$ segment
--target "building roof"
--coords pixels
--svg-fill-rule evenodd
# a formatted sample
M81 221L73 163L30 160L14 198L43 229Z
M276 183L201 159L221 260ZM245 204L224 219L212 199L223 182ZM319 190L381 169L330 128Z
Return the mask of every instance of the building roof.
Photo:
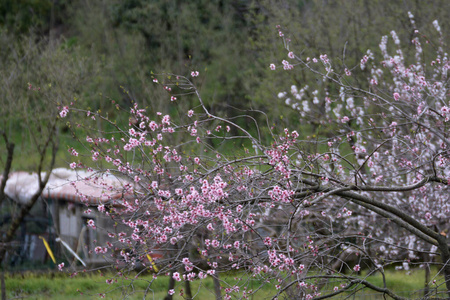
M119 199L124 196L123 187L128 181L109 174L108 175L95 172L78 171L61 168L57 168L52 171L48 182L42 194L44 198L58 199L95 205L108 202L115 199ZM27 203L38 190L38 177L37 173L31 173L21 171L11 173L6 184L5 193L12 199L21 203ZM46 173L42 173L43 178Z

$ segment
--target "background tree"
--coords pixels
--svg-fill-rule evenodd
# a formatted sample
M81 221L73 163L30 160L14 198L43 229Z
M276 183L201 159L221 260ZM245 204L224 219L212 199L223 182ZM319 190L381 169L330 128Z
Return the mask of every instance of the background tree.
M361 54L376 47L378 37L394 28L405 44L412 35L406 12L412 10L421 29L427 30L434 19L441 20L441 27L448 28L448 1L434 1L430 3L415 1L392 2L383 0L375 1L289 1L276 2L266 1L202 1L188 4L175 1L88 1L80 0L76 1L23 1L11 3L7 1L0 7L4 21L0 26L16 36L27 35L30 28L54 41L65 37L64 43L79 55L88 57L98 65L98 75L79 90L80 101L86 101L92 110L99 109L104 110L103 104L109 96L125 107L130 106L132 99L138 99L154 111L170 112L170 108L160 91L148 88L152 72L169 71L187 76L193 69L202 71L202 80L198 88L212 111L229 116L238 115L244 110L256 117L252 110L263 110L273 102L277 95L274 91L285 90L294 84L309 82L304 97L313 98L312 92L319 88L332 91L336 86L325 86L310 76L307 72L289 73L273 77L267 65L275 59L279 59L282 48L272 33L278 23L291 31L291 47L296 47L304 56L317 57L324 52L336 63L335 68L343 69L357 64ZM271 122L298 125L299 119L287 106L279 105L268 112ZM359 84L364 84L366 73L357 78ZM29 15L28 21L21 22L20 15ZM117 117L114 110L109 110L109 115ZM195 100L186 98L183 105ZM18 31L12 29L18 27L25 28Z
M2 216L1 233L0 261L4 270L3 262L11 241L16 238L16 231L22 225L26 224L25 218L30 212L47 183L50 173L55 165L59 143L60 132L68 130L67 125L57 122L61 117L57 112L61 109L62 101L71 101L76 102L78 88L83 85L92 71L89 65L81 59L74 58L70 52L60 44L44 40L36 42L35 37L16 40L10 35L3 32L0 36L2 45L8 45L1 53L0 60L2 72L0 74L1 85L0 94L2 101L0 108L0 131L2 138L0 145L1 152L0 163L2 170L2 175L0 187L0 212ZM35 171L38 175L38 191L24 203L15 202L7 197L5 193L6 182L11 172L23 168ZM68 162L62 160L58 164L64 164Z

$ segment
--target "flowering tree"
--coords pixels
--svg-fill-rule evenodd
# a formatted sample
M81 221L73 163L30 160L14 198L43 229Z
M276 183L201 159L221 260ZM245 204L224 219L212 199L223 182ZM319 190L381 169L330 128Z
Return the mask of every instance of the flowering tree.
M417 50L414 58L405 58L395 32L390 32L395 45L388 44L388 37L383 37L380 45L382 57L380 63L375 63L375 55L369 51L358 66L342 66L341 72L325 54L317 58L302 58L289 48L289 41L279 27L279 32L288 51L288 59L279 66L272 64L271 69L304 69L335 86L337 92L318 89L312 93L314 99L304 99L305 87L292 86L290 93L280 92L279 97L299 113L303 130L264 128L270 134L271 144L265 144L260 134L263 125L254 123L252 130L242 127L240 119L254 120L246 114L235 118L225 118L211 113L194 84L199 72L193 71L188 77L169 74L155 76L154 83L163 86L174 105L191 94L198 100L192 109L175 115L147 111L136 104L131 108L128 128L123 128L99 113L66 106L60 111L63 118L69 111L86 113L91 119L108 123L110 130L90 133L83 144L89 150L98 170L129 179L121 191L124 197L103 203L97 208L116 221L116 226L107 229L111 240L93 250L117 267L124 266L118 275L142 265L156 272L147 291L160 275L170 275L173 281L167 295L174 294L174 282L200 280L213 276L216 283L216 298L247 298L265 284L273 284L277 291L271 297L286 295L297 298L316 299L352 294L366 288L386 294L395 299L402 299L385 286L374 286L366 277L376 272L384 273L384 268L395 263L406 268L412 263L430 263L423 257L441 256L434 262L444 276L443 282L438 280L425 293L431 293L443 285L450 295L450 252L446 235L450 210L448 185L450 181L448 123L450 112L448 100L448 70L450 66L442 39L436 45L431 44L435 56L429 61L420 43L427 39L416 30L412 43ZM367 84L358 83L351 76L361 69L369 75ZM232 283L220 279L220 274L232 272L237 275ZM81 161L74 161L71 168L86 167ZM362 268L369 269L365 277L360 274ZM105 190L116 189L105 184ZM75 157L79 152L69 149ZM437 21L433 24L440 33Z
M447 194L448 176L448 140L445 133L448 119L447 85L449 65L442 38L437 45L432 45L436 54L431 58L424 56L419 32L415 29L415 36L411 42L417 51L414 59L409 61L403 55L399 39L393 30L391 34L394 44L395 56L388 52L388 36L383 37L380 46L383 59L379 65L368 62L375 58L370 50L361 60L360 66L350 68L343 64L341 74L334 71L332 63L326 55L321 55L319 59L302 59L291 52L287 54L294 62L283 61L283 69L289 69L300 66L322 76L323 80L336 84L339 88L339 95L333 99L327 91L312 91L314 97L312 103L303 99L306 86L299 90L293 85L290 94L282 92L278 97L285 98L286 104L297 110L305 121L326 128L319 130L326 139L313 141L314 146L326 143L327 151L308 156L309 164L303 165L315 176L320 177L330 186L323 190L324 194L313 200L314 204L325 203L326 198L334 197L321 214L340 218L347 212L347 220L343 223L345 227L355 229L360 235L366 232L371 235L364 238L367 249L379 251L377 259L373 259L374 266L380 266L380 259L404 260L406 269L410 261L419 260L418 254L432 254L439 249L448 288L448 246L447 239L449 207ZM358 67L362 70L369 68L368 89L363 89L352 80L352 74ZM335 194L357 205L358 211L354 214L344 208L341 212L336 210ZM438 22L433 21L436 31L441 34ZM416 29L413 17L410 13L411 25ZM302 160L310 153L300 153ZM320 161L319 168L310 167ZM427 45L431 42L423 35ZM399 226L392 229L391 222ZM287 49L289 40L285 39ZM280 37L285 35L279 30Z

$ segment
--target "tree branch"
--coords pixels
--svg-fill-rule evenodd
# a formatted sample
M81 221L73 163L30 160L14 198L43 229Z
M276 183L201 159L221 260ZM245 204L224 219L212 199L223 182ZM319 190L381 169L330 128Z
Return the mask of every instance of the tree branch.
M3 137L4 138L7 150L7 158L1 181L0 188L0 207L5 198L5 194L4 190L6 186L6 183L8 179L13 159L13 157L15 145L14 143L9 143L6 133L4 131L0 131L0 132Z

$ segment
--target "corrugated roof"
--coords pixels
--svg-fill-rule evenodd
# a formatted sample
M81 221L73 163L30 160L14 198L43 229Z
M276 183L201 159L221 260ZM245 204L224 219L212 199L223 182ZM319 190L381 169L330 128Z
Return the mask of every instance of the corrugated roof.
M115 199L119 199L123 197L123 185L129 182L111 175L106 175L94 172L77 171L61 168L52 170L48 183L42 194L44 198L60 199L75 202L86 203L92 205L96 205L108 202ZM19 172L13 172L10 175L5 188L5 193L11 198L22 203L27 203L38 190L38 178L37 173ZM43 178L46 175L42 174Z

